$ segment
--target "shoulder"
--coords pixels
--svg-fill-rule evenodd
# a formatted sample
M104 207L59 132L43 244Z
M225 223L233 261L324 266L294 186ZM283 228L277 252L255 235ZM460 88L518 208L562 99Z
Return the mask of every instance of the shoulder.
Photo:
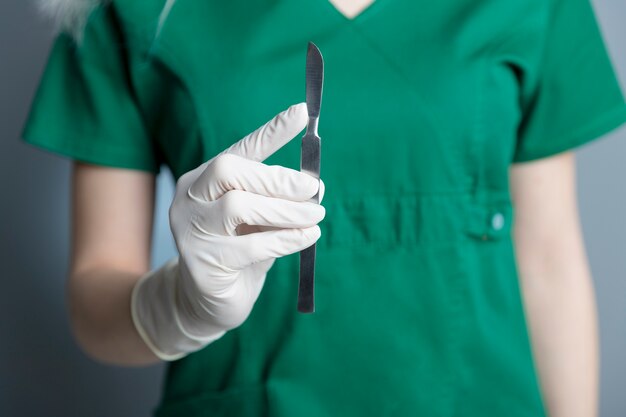
M36 0L41 14L52 21L57 32L65 32L71 35L75 40L80 41L90 16L98 8L110 6L121 20L131 25L138 25L158 18L162 11L168 7L172 0L149 0L145 1L139 0Z
M37 0L39 11L47 18L51 19L57 31L62 31L70 33L75 38L80 38L88 17L93 10L100 6L110 2L110 0Z

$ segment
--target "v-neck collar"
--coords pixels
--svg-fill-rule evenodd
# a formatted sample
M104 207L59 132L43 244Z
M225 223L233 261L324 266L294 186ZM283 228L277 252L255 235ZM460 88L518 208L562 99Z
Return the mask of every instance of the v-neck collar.
M325 3L320 6L327 11L327 13L335 16L339 20L349 23L353 23L365 19L369 15L373 13L380 7L380 3L384 3L385 0L374 0L356 15L353 17L349 17L344 14L332 3L328 0L311 0L311 2L316 3Z

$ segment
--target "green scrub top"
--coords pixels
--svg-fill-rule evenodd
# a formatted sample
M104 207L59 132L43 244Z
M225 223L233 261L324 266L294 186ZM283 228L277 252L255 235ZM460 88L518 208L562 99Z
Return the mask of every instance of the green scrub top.
M315 314L297 313L298 254L278 259L269 273L264 288L247 321L204 349L169 364L161 401L154 413L157 417L234 416L250 417L391 416L535 417L546 416L525 320L512 238L514 207L509 193L508 170L511 164L547 157L591 141L626 121L626 106L588 0L447 0L441 1L377 0L354 20L347 19L326 0L219 1L183 0L114 1L92 11L80 44L62 32L55 43L23 135L26 142L80 161L157 173L165 165L176 179L253 130L293 103L304 101L304 73L307 41L314 41L324 54L326 75L319 128L323 143L321 172L327 188L323 204L327 210L318 247ZM297 138L265 162L299 169L299 142Z

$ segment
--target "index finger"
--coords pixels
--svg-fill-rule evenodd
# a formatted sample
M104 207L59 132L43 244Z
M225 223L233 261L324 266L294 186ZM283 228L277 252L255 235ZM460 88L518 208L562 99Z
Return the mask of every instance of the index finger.
M253 161L262 162L294 138L297 134L303 130L307 123L308 117L306 103L302 102L291 106L277 115L265 124L238 141L220 153L231 153Z

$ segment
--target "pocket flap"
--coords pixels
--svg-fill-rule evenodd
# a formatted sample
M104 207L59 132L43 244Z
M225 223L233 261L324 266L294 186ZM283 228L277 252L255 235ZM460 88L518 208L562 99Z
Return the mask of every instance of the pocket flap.
M510 236L512 228L514 210L510 200L508 200L494 202L476 203L470 206L468 214L466 231L468 235L481 240L492 240Z

